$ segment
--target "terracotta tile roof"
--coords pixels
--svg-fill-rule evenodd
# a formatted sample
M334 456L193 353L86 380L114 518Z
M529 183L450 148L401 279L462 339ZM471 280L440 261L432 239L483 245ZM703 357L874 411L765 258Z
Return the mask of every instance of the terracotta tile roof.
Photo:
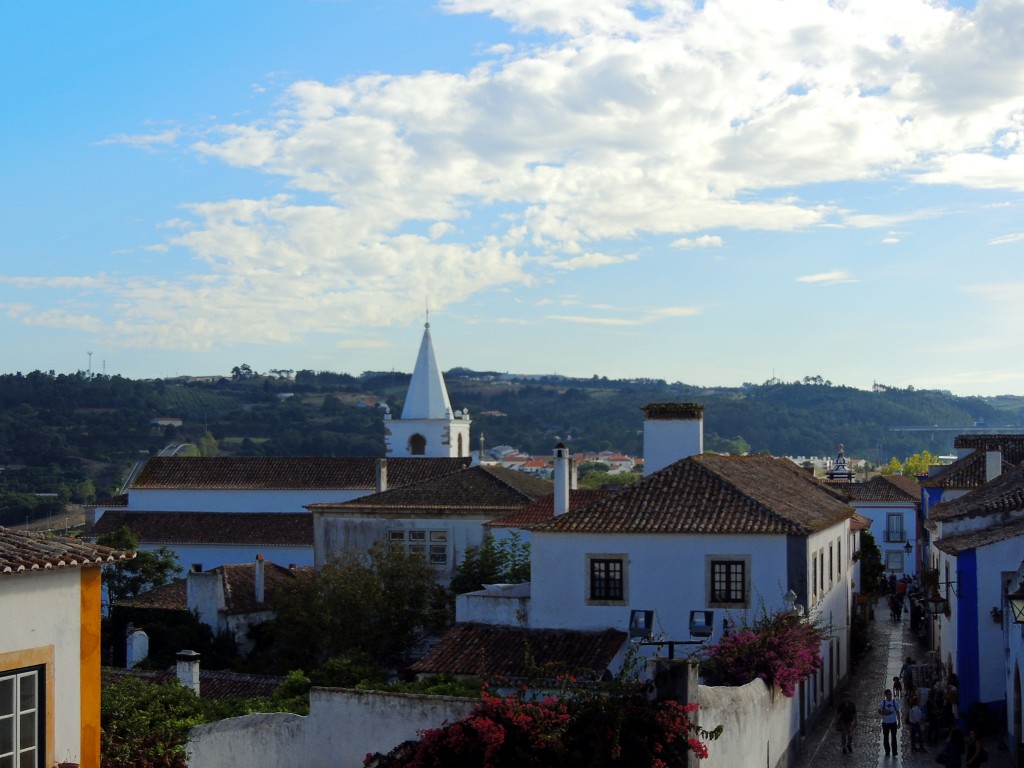
M275 676L248 674L200 669L200 698L210 700L250 698L268 698L284 682L285 678ZM102 683L108 684L127 679L136 679L155 684L165 684L177 679L174 670L144 670L104 667L102 671Z
M537 668L549 670L552 677L561 672L589 670L600 678L628 638L625 632L612 629L596 632L521 628L467 623L457 625L447 632L438 644L409 669L418 674L435 674L446 672L457 675L477 675L487 678L502 677L516 679L537 676Z
M986 482L986 453L982 451L975 451L941 470L937 474L922 480L921 485L925 487L949 489L974 489L981 488ZM1002 474L1015 467L1013 463L1007 460L1004 453L1002 464Z
M979 489L952 500L936 506L930 510L930 519L939 520L962 517L971 517L1019 511L1024 511L1024 464L1004 471L1001 475Z
M255 563L223 565L209 570L221 575L224 584L225 612L229 614L243 614L271 610L270 605L278 595L285 595L298 586L307 582L312 577L313 569L308 567L289 568L267 561L264 566L264 579L265 601L259 604L255 598ZM134 597L119 601L116 605L122 607L187 611L187 578L182 578Z
M1013 464L1019 464L1024 461L1024 435L1018 434L964 434L957 436L954 440L954 448L959 449L970 448L983 453L990 450L1000 450L1003 454L1003 458Z
M128 489L375 489L376 469L379 459L358 457L154 457L149 460ZM424 458L387 458L387 477L389 487L398 487L458 471L472 463L470 458Z
M113 532L126 525L138 537L141 544L153 545L168 544L217 544L251 546L313 546L313 521L310 513L227 513L205 512L137 512L107 511L87 534L92 538Z
M921 503L921 488L916 478L899 475L888 476L877 476L866 482L858 482L824 481L832 488L843 493L853 500L858 501L880 503Z
M535 501L507 515L485 523L485 527L529 529L535 526L550 521L554 515L554 495L550 494ZM570 491L569 502L569 511L580 508L621 490L574 489Z
M154 588L135 597L121 599L115 603L115 607L124 607L176 611L187 611L187 583L185 578L174 580L167 584Z
M777 459L767 455L743 456L722 456L706 454L678 461L614 495L556 518L534 530L556 532L746 534L804 535L827 528L851 516L854 510L842 501L841 496L786 459Z
M869 529L872 523L872 520L857 512L854 512L850 519L850 527L853 532Z
M1016 519L994 525L978 530L939 539L934 541L936 548L950 555L957 555L963 552L1020 537L1024 537L1024 519Z
M464 510L470 513L483 510L509 512L552 492L552 483L495 465L480 465L433 479L388 490L338 504L310 504L307 508L316 511L388 510L406 509L444 510L449 513Z
M255 563L226 565L213 569L222 572L225 584L225 611L230 614L241 614L269 610L272 602L279 596L286 595L298 587L307 583L311 580L314 571L312 567L290 568L268 562L264 565L264 578L265 600L262 604L257 602L255 596Z
M0 527L0 575L58 568L97 566L135 558L135 554L89 543L76 538L53 536L42 533Z

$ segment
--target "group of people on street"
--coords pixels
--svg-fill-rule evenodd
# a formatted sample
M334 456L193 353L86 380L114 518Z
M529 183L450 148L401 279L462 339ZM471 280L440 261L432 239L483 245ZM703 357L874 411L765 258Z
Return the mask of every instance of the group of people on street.
M917 666L912 657L908 657L900 670L900 675L893 678L893 687L885 689L876 713L880 718L885 756L898 756L898 733L903 723L910 729L910 752L927 752L926 743L933 748L938 746L941 735L947 735L936 756L936 762L943 763L949 768L977 768L989 759L976 730L971 729L966 740L962 731L956 725L955 707L957 691L957 680L955 674L950 674L944 684L937 684L930 688L915 686L915 670ZM853 753L858 718L856 707L848 692L844 692L836 709L835 729L839 734L842 754Z

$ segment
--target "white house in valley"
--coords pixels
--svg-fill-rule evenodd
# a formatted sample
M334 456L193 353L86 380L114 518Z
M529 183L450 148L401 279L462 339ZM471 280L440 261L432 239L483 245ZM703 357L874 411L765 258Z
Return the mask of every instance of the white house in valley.
M98 768L100 757L100 610L101 590L100 567L134 555L74 540L0 528L0 604L4 616L0 636L0 766L46 768L59 762L76 764L84 768Z
M174 551L185 566L198 565L201 571L228 564L252 562L258 552L277 562L306 566L314 564L314 543L311 505L335 505L461 472L473 463L469 450L469 412L452 412L446 387L434 353L428 323L425 329L401 420L384 415L385 458L363 457L152 457L134 474L121 495L94 505L93 526L88 535L97 537L126 525L138 536L141 549L151 550L163 545Z

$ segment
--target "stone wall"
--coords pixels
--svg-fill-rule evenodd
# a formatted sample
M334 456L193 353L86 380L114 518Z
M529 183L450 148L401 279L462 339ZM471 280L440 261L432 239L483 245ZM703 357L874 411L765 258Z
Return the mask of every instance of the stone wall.
M193 728L187 745L190 768L292 768L360 768L367 753L388 751L404 741L417 737L417 731L464 719L479 701L453 697L412 695L343 689L315 688L310 693L310 715L306 717L286 713L258 714L229 719Z

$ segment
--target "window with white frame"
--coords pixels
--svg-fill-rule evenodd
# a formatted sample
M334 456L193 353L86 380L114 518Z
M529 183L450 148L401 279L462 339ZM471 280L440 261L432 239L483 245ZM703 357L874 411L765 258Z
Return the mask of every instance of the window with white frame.
M587 603L593 605L625 604L627 594L627 557L623 554L588 554L586 558L587 562Z
M43 666L0 672L0 768L41 768L45 760L45 714L43 710L45 699L42 687L45 678Z
M738 608L749 607L750 597L750 557L743 557L719 555L706 555L707 603L709 607Z
M403 547L409 554L419 554L425 557L431 565L446 566L449 562L448 535L447 530L437 530L417 529L403 530L393 529L388 532L388 540L394 546Z

